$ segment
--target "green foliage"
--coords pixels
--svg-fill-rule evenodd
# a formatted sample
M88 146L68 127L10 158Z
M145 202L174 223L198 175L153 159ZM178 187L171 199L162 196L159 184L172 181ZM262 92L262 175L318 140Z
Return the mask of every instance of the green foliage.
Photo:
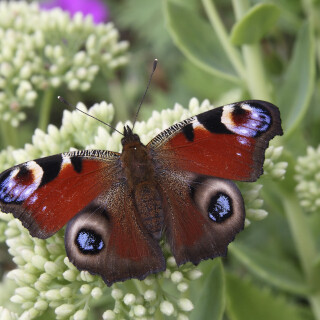
M260 288L255 285L248 279L241 279L233 275L228 275L227 278L228 304L228 314L231 320L245 320L249 319L270 320L268 319L277 320L301 320L312 319L311 315L301 308L291 304L286 300L284 296L280 296L277 294L266 288Z
M165 11L167 19L167 23L175 43L189 59L201 68L210 73L218 75L227 79L235 81L235 71L233 70L232 63L226 56L221 43L215 31L211 28L209 23L199 15L194 14L194 11L184 4L171 1L165 1Z
M231 35L231 41L234 45L238 45L251 44L259 42L272 28L275 24L280 14L280 9L276 5L270 4L258 4L250 9L240 20L235 23L232 29Z
M72 19L58 9L44 14L52 19L42 21L44 13L23 2L16 23L9 11L0 18L0 104L7 113L1 113L0 170L23 161L76 148L97 148L119 151L121 136L78 112L61 111L53 93L65 95L72 91L72 101L84 101L90 105L100 100L108 100L89 109L91 114L122 129L124 121L131 119L142 94L153 58L159 58L159 65L140 117L149 120L136 123L135 129L146 143L157 133L174 122L212 107L207 98L219 105L245 99L265 99L280 107L285 136L273 140L265 155L264 174L257 183L239 183L244 197L247 215L246 228L229 247L228 258L202 262L196 268L189 265L177 269L171 254L166 250L168 269L165 273L149 277L144 281L132 280L107 288L101 279L75 269L65 256L62 231L47 240L33 239L17 220L6 214L0 216L0 240L5 241L17 267L4 266L9 272L0 285L0 318L11 319L111 319L226 319L230 320L253 319L320 319L320 240L320 208L319 147L320 104L319 83L320 46L319 1L254 1L255 5L246 0L233 1L217 0L186 1L180 0L150 0L124 1L109 0L110 16L117 29L110 25L94 26L87 17ZM114 37L107 49L115 54L105 65L99 54L106 30ZM127 43L118 39L129 39L132 54L130 63L117 74L112 70L127 63ZM98 65L88 80L82 71ZM62 35L68 38L68 46L61 51ZM46 116L40 131L38 121L43 112ZM85 60L78 56L84 47ZM11 125L20 125L18 130ZM183 108L177 101L189 108Z

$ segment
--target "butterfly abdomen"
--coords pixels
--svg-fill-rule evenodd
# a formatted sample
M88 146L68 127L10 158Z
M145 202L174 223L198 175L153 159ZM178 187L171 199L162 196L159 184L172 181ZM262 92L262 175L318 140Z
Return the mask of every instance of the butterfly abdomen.
M152 162L151 157L145 145L143 145L137 137L136 140L132 141L128 138L129 141L124 143L121 158L122 165L129 189L140 217L141 218L141 222L148 232L156 239L160 239L161 235L161 231L163 228L163 215L161 207L161 199L157 187L154 170L154 166Z
M135 202L136 206L141 218L143 224L146 229L152 234L154 238L159 240L161 237L161 232L163 228L163 214L161 204L161 199L159 194L153 183L146 182L138 184L134 194Z

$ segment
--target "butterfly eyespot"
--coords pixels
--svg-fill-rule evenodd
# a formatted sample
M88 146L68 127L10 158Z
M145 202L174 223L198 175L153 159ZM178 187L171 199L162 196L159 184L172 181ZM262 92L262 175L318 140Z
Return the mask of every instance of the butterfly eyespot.
M78 233L76 239L76 244L81 252L84 254L95 254L99 252L103 249L105 245L103 241L101 236L94 231L89 229L81 229Z
M215 222L221 222L227 219L232 215L233 209L232 204L232 200L227 194L223 193L220 192L211 198L210 201L208 208L208 214L209 218Z
M240 192L234 183L227 180L205 176L198 176L193 182L190 195L195 204L206 219L211 223L222 226L228 224L233 220L244 221L244 206L243 199Z

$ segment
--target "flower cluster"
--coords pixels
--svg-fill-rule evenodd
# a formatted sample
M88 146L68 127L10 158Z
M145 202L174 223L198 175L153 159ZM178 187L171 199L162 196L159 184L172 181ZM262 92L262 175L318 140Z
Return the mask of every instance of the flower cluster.
M257 183L239 183L242 194L244 199L246 210L246 225L250 225L250 221L258 221L264 219L268 215L267 211L263 209L263 200L260 196L260 193L264 185ZM285 176L288 163L283 161L279 161L281 157L283 150L283 146L278 146L270 145L267 149L265 154L264 169L264 176L269 176L276 180L282 180Z
M307 149L307 153L304 157L299 157L295 168L296 172L295 178L297 182L296 191L298 197L300 201L300 205L310 212L314 212L320 209L320 144L316 149L310 146Z
M56 319L87 319L95 304L104 305L103 319L131 318L140 319L152 319L158 314L182 320L187 319L194 306L190 299L190 282L202 276L201 270L189 263L178 268L166 245L162 245L167 262L167 268L165 272L149 276L144 281L134 280L114 284L111 289L106 286L100 277L91 275L85 271L79 272L69 261L64 251L63 229L47 240L33 239L19 221L8 214L0 214L0 239L5 239L17 268L8 273L7 278L11 279L11 290L3 290L5 283L0 284L0 301L9 300L20 307L20 311L0 308L0 317L6 315L10 319L32 319L40 316L49 309L53 310ZM32 140L32 144L27 144L24 149L14 150L8 148L0 153L0 172L9 166L35 158L70 150L74 147L78 149L90 148L120 151L122 136L116 132L110 133L111 129L76 111L64 111L61 129L50 124L47 134L37 128ZM140 135L142 142L146 143L158 133L174 123L213 108L207 100L200 104L197 99L192 98L187 110L177 103L174 108L153 113L148 121L135 123L135 132ZM261 209L262 201L259 197L261 186L247 183L248 187L241 186L250 218L260 214L260 218L267 213ZM112 105L103 102L92 107L87 111L93 116L110 123L114 112ZM120 123L115 127L122 132L124 124ZM85 106L79 103L77 107L87 112ZM9 292L14 292L13 296L3 297ZM276 167L276 159L271 159Z
M70 90L88 90L99 71L107 75L116 68L127 63L126 51L128 47L128 43L124 41L119 41L119 34L112 23L95 25L90 15L85 17L79 12L70 18L69 14L58 8L47 11L41 11L36 3L29 4L23 1L15 2L0 1L0 8L0 120L7 121L16 127L25 117L23 108L33 106L40 92L49 90L64 85Z
M283 151L283 147L281 146L275 147L277 146L271 145L266 151L265 156L266 158L264 162L264 175L269 175L274 179L281 180L285 178L286 168L287 170L288 163L283 161L278 161L281 157Z
M202 276L202 272L190 264L184 266L177 269L174 257L170 256L167 259L167 270L163 273L154 276L150 276L144 280L138 283L138 280L130 280L137 285L134 290L127 291L125 285L117 284L113 285L111 295L115 301L113 309L106 310L103 314L103 320L109 320L118 319L121 315L126 314L128 318L137 319L153 319L155 314L161 314L165 316L172 316L176 319L182 320L189 319L188 314L193 310L194 306L190 299L186 297L188 294L190 280L191 281L198 279ZM170 254L165 249L165 255L168 256Z

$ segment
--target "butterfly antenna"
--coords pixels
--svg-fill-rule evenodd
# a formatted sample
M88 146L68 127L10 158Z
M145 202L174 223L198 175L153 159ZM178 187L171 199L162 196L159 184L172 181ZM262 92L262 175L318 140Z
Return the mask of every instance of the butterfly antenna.
M115 131L122 135L124 135L124 134L120 132L120 131L113 127L109 124L97 118L82 110L77 107L72 105L62 97L60 96L58 96L58 99L63 103L69 107L73 108L92 118L100 122L109 127Z
M151 72L147 86L142 98L138 107L138 109L135 116L132 129L132 131L134 127L137 120L138 115L141 108L141 106L144 100L150 85L152 78L153 75L156 69L158 61L156 58L153 63L153 65L152 72Z

